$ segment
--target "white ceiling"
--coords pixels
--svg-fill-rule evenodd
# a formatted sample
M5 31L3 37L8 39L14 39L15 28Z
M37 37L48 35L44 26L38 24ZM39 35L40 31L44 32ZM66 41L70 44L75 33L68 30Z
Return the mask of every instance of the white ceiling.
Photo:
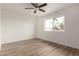
M26 14L37 17L46 15L54 12L69 6L74 5L70 3L46 3L49 4L41 9L43 9L47 11L45 13L40 11L39 11L35 14L34 15L34 10L30 9L32 10L27 10L23 8L30 7L34 7L29 3L10 3L8 4L2 4L4 9L6 10L15 11L17 12Z

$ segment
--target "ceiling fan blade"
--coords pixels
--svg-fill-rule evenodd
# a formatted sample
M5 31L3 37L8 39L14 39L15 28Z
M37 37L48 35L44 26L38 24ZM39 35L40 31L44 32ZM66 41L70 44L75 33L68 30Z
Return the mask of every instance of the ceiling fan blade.
M33 3L38 7L39 6L38 3Z
M45 10L41 9L39 9L40 11L45 12Z
M36 10L33 12L36 13L38 11Z
M34 3L30 3L36 8L37 8L36 4Z
M40 4L39 8L46 6L47 6L47 3L45 3L41 5Z
M35 9L33 8L24 8L27 9Z

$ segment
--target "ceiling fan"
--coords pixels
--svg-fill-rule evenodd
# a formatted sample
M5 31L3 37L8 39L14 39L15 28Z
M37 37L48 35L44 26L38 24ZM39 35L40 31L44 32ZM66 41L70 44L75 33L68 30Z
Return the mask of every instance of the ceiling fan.
M27 9L34 9L34 13L38 12L36 11L38 10L42 12L45 12L45 10L41 9L42 7L47 6L47 3L42 3L44 4L39 5L39 3L31 3L31 5L35 8L24 8Z

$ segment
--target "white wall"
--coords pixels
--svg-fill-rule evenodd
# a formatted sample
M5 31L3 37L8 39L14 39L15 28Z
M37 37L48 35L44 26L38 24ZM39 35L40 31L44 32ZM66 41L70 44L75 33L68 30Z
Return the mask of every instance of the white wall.
M34 34L35 26L35 19L31 17L24 15L20 13L14 12L10 10L5 10L3 7L2 12L2 43L5 44L3 43L8 43L17 41L30 39L35 37L35 34L34 36L35 32Z
M76 6L69 7L62 10L60 10L56 12L43 17L39 19L38 18L38 22L37 25L38 23L37 30L37 37L43 39L54 42L65 45L76 48L79 48L79 5L74 5ZM44 23L43 25L43 20L46 19L52 18L56 16L65 16L65 32L44 32L43 29Z
M0 5L0 49L1 47L1 3Z

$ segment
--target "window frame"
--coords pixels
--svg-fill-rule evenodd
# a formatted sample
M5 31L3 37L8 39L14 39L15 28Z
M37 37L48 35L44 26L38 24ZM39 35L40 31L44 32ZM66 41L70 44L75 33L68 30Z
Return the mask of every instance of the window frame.
M65 30L65 16L58 16L48 19L45 19L44 22L44 29L42 29L46 32L64 32ZM56 18L60 18L58 17L64 17L64 29L62 30L58 29L60 30L55 30L54 27L54 22ZM53 20L53 26L51 30L50 31L44 30L46 29L45 26L45 22L46 20L50 20L51 19Z

